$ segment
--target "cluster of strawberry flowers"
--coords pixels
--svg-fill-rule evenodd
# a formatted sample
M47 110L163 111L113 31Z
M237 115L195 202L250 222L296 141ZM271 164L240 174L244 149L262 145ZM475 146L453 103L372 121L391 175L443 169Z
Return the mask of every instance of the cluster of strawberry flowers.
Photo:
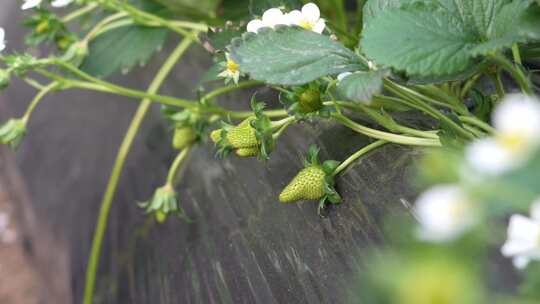
M540 101L534 97L518 94L511 94L506 97L495 110L493 114L494 136L473 141L465 149L465 162L460 170L464 182L474 186L478 179L496 178L528 164L533 154L540 149ZM455 240L474 227L481 223L481 206L479 202L471 197L463 185L457 184L444 184L434 186L419 196L415 206L415 213L420 224L417 233L418 238L426 241L439 243ZM532 260L540 260L540 197L530 203L531 218L516 213L510 217L508 229L508 239L501 249L502 255L513 258L514 264L517 268L523 268Z

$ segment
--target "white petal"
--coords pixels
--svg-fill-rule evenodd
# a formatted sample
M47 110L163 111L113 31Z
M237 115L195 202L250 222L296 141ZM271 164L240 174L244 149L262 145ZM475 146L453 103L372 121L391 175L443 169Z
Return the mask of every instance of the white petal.
M524 216L517 214L511 216L508 228L508 240L517 240L525 242L531 242L537 246L539 245L540 231L540 224Z
M511 94L507 96L495 110L493 114L493 123L495 128L500 132L502 136L507 135L513 135L517 134L522 136L526 139L537 144L540 140L540 101L532 97L520 94Z
M303 20L303 16L301 12L298 10L294 10L286 14L286 16L285 16L288 22L288 24L295 25L299 25L302 20Z
M0 28L0 52L4 50L6 46L5 43L5 32L3 28Z
M277 8L272 8L266 11L265 11L262 17L262 20L265 25L270 27L274 27L275 25L282 24L288 24L288 22L285 17L285 16L281 10Z
M308 3L302 7L302 13L306 19L310 21L315 22L320 18L320 11L317 5L313 3Z
M25 1L20 9L25 10L29 9L34 8L40 5L42 0L25 0Z
M471 208L465 193L456 185L440 185L432 188L420 195L415 204L415 210L420 226L418 232L418 237L425 240L432 241L445 241L453 239L459 236L477 221L476 212Z
M469 165L478 172L491 175L498 175L518 165L519 161L513 158L511 153L505 149L493 138L485 138L474 142L467 147L465 153L465 157Z
M337 80L340 81L341 81L347 77L348 76L352 74L351 72L346 72L342 73L337 76Z
M313 31L320 34L323 32L326 26L326 23L324 19L319 19L315 24L312 30Z
M247 24L247 28L246 28L248 32L252 32L257 33L257 31L261 28L265 26L265 25L263 22L263 21L255 19L256 20L252 20Z
M537 222L538 223L540 223L540 198L537 198L531 205L531 218Z
M529 264L530 260L529 258L521 256L517 257L516 256L513 260L513 265L518 269L523 269Z
M55 0L50 4L54 7L63 7L68 5L74 1L72 0Z

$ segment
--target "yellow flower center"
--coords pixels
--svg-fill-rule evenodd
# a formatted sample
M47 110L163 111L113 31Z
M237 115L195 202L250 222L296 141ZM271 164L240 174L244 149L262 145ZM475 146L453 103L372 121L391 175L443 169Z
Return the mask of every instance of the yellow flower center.
M299 22L299 26L307 30L313 30L314 26L314 24L308 21L304 20L303 20Z
M227 69L230 73L234 73L238 72L239 66L237 63L230 59L228 59L227 62Z
M503 147L504 147L514 154L518 154L522 152L526 149L527 145L527 140L520 134L516 132L517 133L502 135L498 137L498 140Z

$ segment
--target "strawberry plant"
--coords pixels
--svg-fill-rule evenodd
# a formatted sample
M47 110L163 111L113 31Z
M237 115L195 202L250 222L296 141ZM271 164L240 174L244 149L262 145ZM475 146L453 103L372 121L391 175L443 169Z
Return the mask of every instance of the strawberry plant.
M66 90L87 90L128 97L140 103L120 148L102 203L89 260L83 304L93 303L96 272L108 217L124 162L149 108L159 106L171 130L170 143L178 153L162 186L140 206L161 224L173 215L188 219L182 208L181 167L188 166L193 146L212 141L217 157L257 157L264 166L279 147L279 138L296 125L319 121L341 125L372 141L345 159L320 161L317 147L310 147L305 165L276 198L280 202L319 201L319 215L328 204L350 203L338 193L340 174L356 161L384 145L408 145L425 152L426 158L419 161L418 182L427 188L412 209L416 220L400 224L399 230L413 232L400 247L387 255L393 263L372 263L373 271L367 271L362 297L365 303L517 303L538 296L539 269L528 267L521 292L505 294L488 293L479 269L467 266L485 257L476 253L496 239L502 255L511 259L519 270L540 258L540 176L540 101L535 97L539 84L534 80L540 53L540 2L532 0L381 0L353 1L246 0L224 1L214 0L21 0L27 17L24 25L30 29L25 41L30 47L43 46L49 51L38 57L27 50L12 50L0 27L0 90L6 89L16 77L37 91L26 112L0 125L0 142L14 149L24 144L25 133L40 131L28 129L28 123L45 96ZM215 63L200 81L197 98L162 95L159 89L186 52L194 45L203 46ZM145 65L172 35L181 38L147 87L127 87L116 83L109 77L118 72L126 75L135 65ZM254 93L250 101L238 100L240 110L232 110L220 104L219 97L235 91L251 89L274 91L283 107L268 108ZM426 116L433 122L429 128L419 128L399 118L403 112ZM504 222L510 214L507 242L485 230L487 224ZM444 285L432 282L445 275ZM412 281L423 289L409 288Z

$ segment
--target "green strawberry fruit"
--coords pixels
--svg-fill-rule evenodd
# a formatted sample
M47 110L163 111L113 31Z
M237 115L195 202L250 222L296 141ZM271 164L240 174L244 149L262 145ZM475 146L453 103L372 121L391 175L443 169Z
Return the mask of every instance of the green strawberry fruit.
M314 89L309 89L300 94L299 99L299 109L298 107L299 112L303 113L305 114L314 112L320 110L323 106L322 100L321 100L319 91L313 90Z
M213 142L216 143L220 141L222 137L222 129L215 129L217 130L213 130L210 134L210 137Z
M295 202L301 200L319 200L325 195L324 184L325 173L321 167L317 166L310 166L300 171L297 175L282 192L279 197L280 202L285 203Z
M178 150L180 150L186 147L191 144L196 140L197 136L197 135L191 127L182 127L180 128L176 128L174 132L173 141L173 147Z
M256 117L249 117L241 123L235 127L230 130L227 134L227 139L231 146L238 149L243 148L252 148L258 146L258 141L256 137L256 132L254 128L250 124Z
M241 148L236 150L235 153L240 157L253 157L258 155L259 151L260 150L256 147L252 148Z

